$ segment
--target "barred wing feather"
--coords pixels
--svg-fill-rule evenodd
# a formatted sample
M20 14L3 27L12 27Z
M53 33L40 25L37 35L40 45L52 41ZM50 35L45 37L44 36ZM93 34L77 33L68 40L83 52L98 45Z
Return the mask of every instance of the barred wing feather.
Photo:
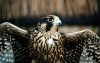
M8 22L6 22L1 24L0 25L0 37L1 35L0 39L1 37L0 44L0 62L3 63L25 63L26 61L29 62L29 60L28 53L29 55L28 50L28 45L27 40L25 36L27 35L27 31L20 28Z
M64 45L66 53L65 51L66 59L66 61L69 63L85 63L83 62L88 63L100 63L100 38L97 36L98 35L93 32L87 29L85 30L84 30L77 32L66 34L65 35L65 40Z

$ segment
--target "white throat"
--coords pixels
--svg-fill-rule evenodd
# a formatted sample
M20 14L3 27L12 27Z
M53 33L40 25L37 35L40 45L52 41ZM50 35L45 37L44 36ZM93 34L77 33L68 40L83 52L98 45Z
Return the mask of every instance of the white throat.
M53 38L49 38L47 42L49 45L54 45L54 41Z

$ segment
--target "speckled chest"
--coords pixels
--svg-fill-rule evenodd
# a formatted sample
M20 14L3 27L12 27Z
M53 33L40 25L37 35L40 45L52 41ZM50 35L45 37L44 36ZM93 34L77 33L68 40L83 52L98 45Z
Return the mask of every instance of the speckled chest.
M56 32L52 34L46 33L38 33L38 34L34 39L33 47L34 51L33 51L35 56L37 57L38 56L39 58L43 58L41 59L47 62L48 62L48 59L51 59L52 63L53 61L62 60L61 58L63 58L64 52L62 42L63 42L61 37L60 33Z
M34 45L34 49L35 49L40 52L47 53L51 52L52 48L58 47L57 48L62 46L62 40L60 39L62 39L60 34L57 32L56 32L52 34L50 34L45 32L43 33L38 33L36 37L34 39L33 37Z

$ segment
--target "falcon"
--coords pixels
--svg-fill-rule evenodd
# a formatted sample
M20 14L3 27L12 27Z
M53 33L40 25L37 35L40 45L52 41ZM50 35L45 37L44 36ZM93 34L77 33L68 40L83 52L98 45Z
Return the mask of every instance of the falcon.
M25 62L32 63L80 63L84 62L91 63L99 63L100 61L100 40L96 33L92 32L92 31L87 29L77 32L69 33L67 34L61 33L58 31L59 27L62 23L58 16L53 15L49 15L47 16L42 18L40 23L38 25L36 29L31 32L29 32L18 27L10 23L6 22L1 24L0 27L0 33L5 33L0 35L5 36L2 38L6 38L7 39L7 43L9 42L12 46L14 57L11 57L15 59L14 60L13 62L18 63L27 63ZM7 50L3 47L7 45L4 42L4 40L2 40L1 49L0 53L1 52L2 54L2 49L5 50ZM3 62L2 56L0 56Z
M52 51L53 49L53 51L59 53L58 55L59 56L61 55L60 59L54 62L50 62L53 63L58 63L56 62L63 63L67 63L65 62L72 63L83 63L81 62L85 63L83 62L90 63L88 62L92 63L96 63L95 62L99 63L100 61L100 40L96 33L92 32L91 30L87 29L80 31L72 33L64 34L63 32L63 34L58 31L59 27L61 24L61 20L59 19L60 18L54 15L49 15L45 17L43 17L41 22L44 23L46 23L47 24L45 30L46 28L46 37L49 36L49 37L46 42L47 42L49 48L50 44L52 46L51 49ZM49 61L54 61L54 58L56 58L56 55L55 53L51 53L53 54L49 56L54 57L50 59L53 59ZM60 52L57 52L57 51L61 51ZM54 48L54 49L52 48L53 46ZM64 53L62 54L61 54L60 53L61 53ZM63 49L60 49L61 48Z

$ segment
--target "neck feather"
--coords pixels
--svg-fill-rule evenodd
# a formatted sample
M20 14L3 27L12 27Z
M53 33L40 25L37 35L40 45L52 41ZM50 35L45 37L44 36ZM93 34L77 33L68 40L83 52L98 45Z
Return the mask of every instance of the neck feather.
M57 25L53 25L50 30L51 32L55 31L54 32L58 31L59 26Z

